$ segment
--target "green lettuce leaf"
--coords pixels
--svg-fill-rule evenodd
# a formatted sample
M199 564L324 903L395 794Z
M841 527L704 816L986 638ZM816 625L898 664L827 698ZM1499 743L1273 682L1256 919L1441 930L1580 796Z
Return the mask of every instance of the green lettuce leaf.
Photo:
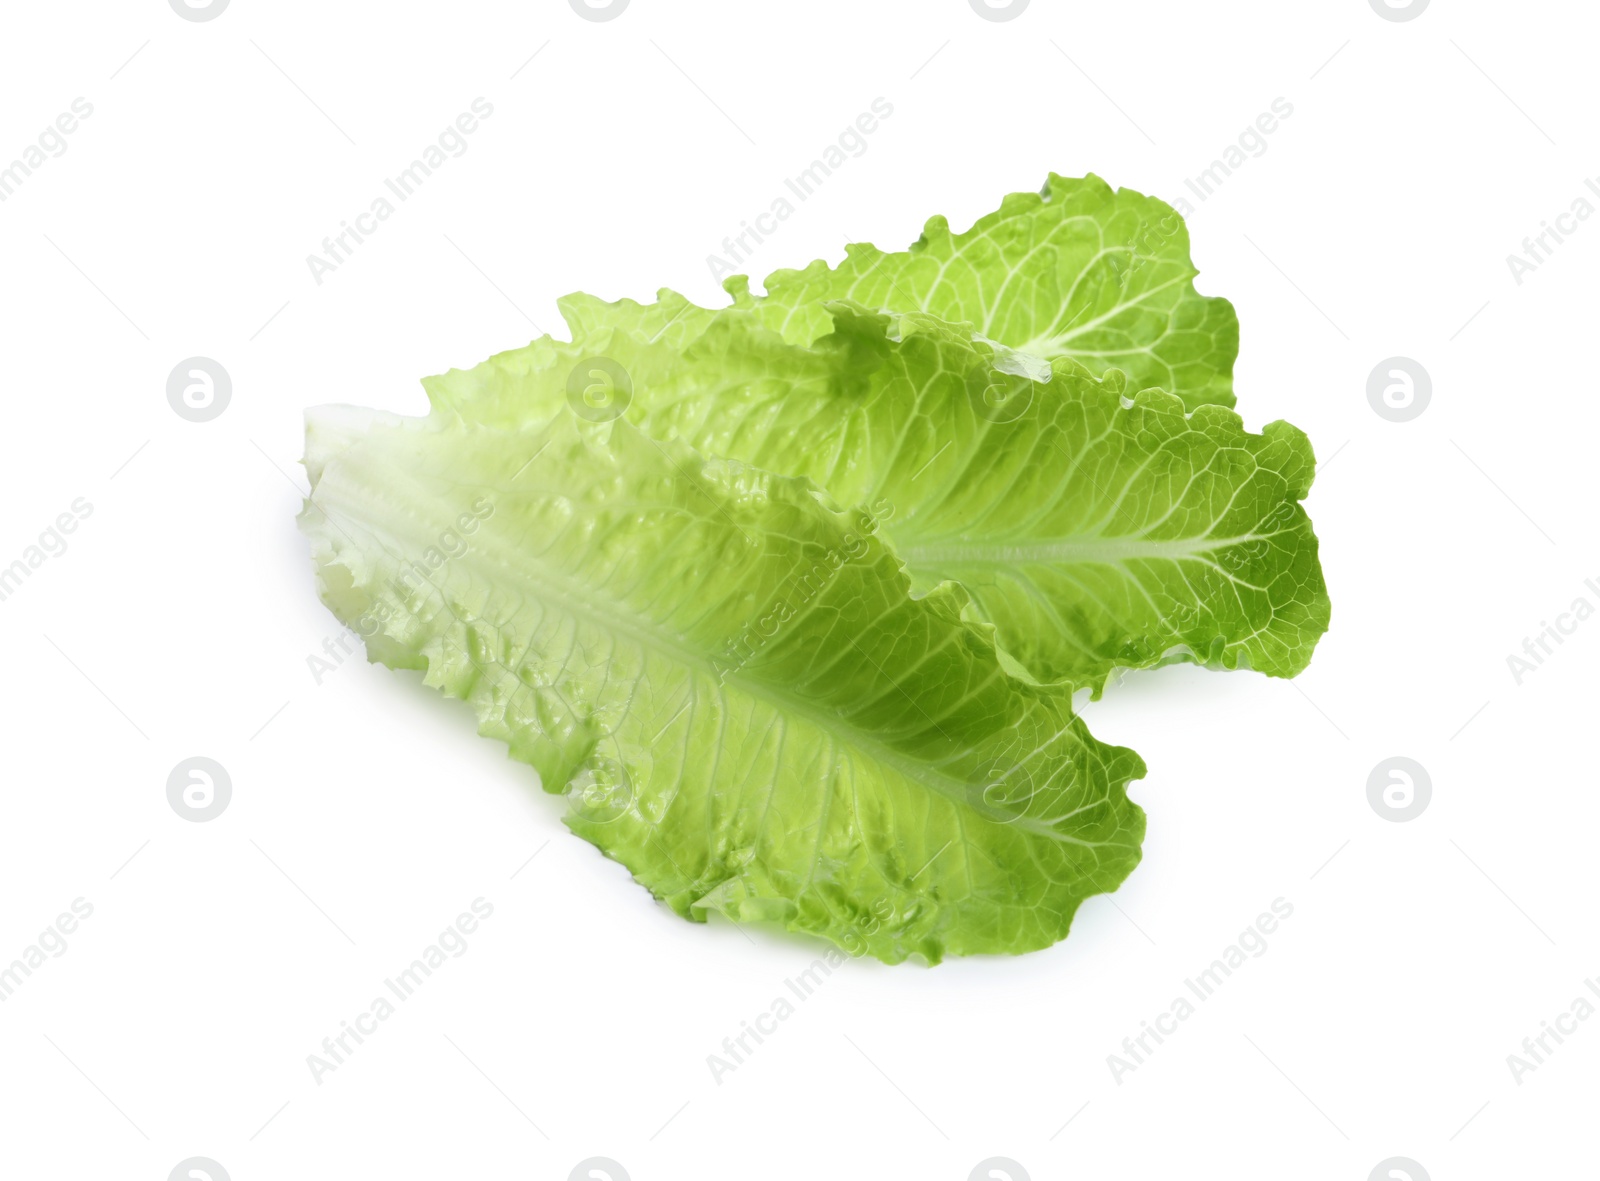
M1064 937L1082 900L1116 888L1138 861L1145 818L1124 790L1144 769L1134 752L1097 743L1074 714L1069 693L1008 675L986 626L965 619L966 593L947 583L914 597L905 569L862 514L832 509L810 482L699 454L679 440L650 438L625 421L595 424L564 414L542 425L473 422L442 410L423 420L329 407L309 414L306 465L313 487L303 515L325 601L391 667L425 670L424 682L472 705L483 734L499 738L572 803L567 822L683 917L773 921L883 960L1039 949Z
M765 280L765 296L753 296L741 275L725 282L738 307L748 309L790 342L807 346L833 330L826 302L847 299L875 310L927 313L947 321L970 324L983 339L1047 360L1074 358L1096 377L1113 368L1126 372L1133 391L1157 386L1179 397L1189 410L1202 405L1233 406L1232 372L1238 349L1238 321L1229 301L1196 293L1187 230L1180 215L1164 202L1126 189L1112 190L1100 177L1064 178L1052 173L1041 193L1013 193L964 233L954 235L942 215L929 219L919 240L906 251L886 253L869 244L852 244L837 268L818 260L801 270L778 270ZM612 305L581 293L566 297L561 308L577 337L614 327L681 347L706 327L711 314L664 289L653 306L624 300Z
M1061 681L1099 693L1115 671L1186 660L1289 677L1303 670L1328 623L1329 604L1311 524L1302 506L1315 468L1309 440L1282 421L1253 435L1230 409L1204 405L1187 416L1180 400L1157 389L1136 391L1118 371L1099 381L1070 358L1046 363L926 315L885 316L835 301L825 308L835 329L808 348L784 342L743 307L705 315L684 341L640 339L634 326L574 327L576 342L541 341L424 382L437 413L490 424L549 419L571 407L588 416L622 413L655 438L681 438L699 450L813 480L839 504L870 511L909 570L919 593L955 579L970 593L969 617L992 622L1002 648L1040 681ZM615 367L613 401L598 410L575 398L601 365Z

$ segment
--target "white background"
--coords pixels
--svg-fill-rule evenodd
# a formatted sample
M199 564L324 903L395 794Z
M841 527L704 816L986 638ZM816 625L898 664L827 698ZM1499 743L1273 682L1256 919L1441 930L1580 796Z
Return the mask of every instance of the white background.
M1015 21L981 20L964 0L816 0L788 5L640 0L606 24L580 19L563 0L443 5L237 0L215 21L186 22L163 1L8 5L0 93L0 165L82 96L94 112L0 208L0 320L6 390L0 566L82 496L93 513L0 609L5 660L0 818L0 963L20 954L78 896L95 912L0 1008L0 1176L163 1180L181 1158L212 1157L235 1179L565 1177L581 1158L612 1157L634 1178L965 1177L980 1159L1005 1155L1042 1179L1216 1176L1363 1180L1384 1157L1413 1157L1434 1180L1576 1174L1591 1150L1600 1021L1590 1021L1518 1085L1505 1060L1600 975L1593 909L1597 619L1516 685L1506 657L1582 594L1596 605L1594 313L1600 218L1584 225L1519 286L1505 260L1600 175L1589 6L1438 0L1414 22L1380 20L1366 1L1104 4L1037 0ZM1068 941L1022 958L841 969L720 1086L705 1063L821 946L675 918L558 821L563 804L415 680L354 659L315 684L306 660L338 626L317 600L297 514L301 408L335 400L421 413L420 378L559 329L554 298L573 289L646 299L661 284L716 303L706 259L880 95L895 113L749 263L754 273L841 255L846 239L903 247L935 212L959 229L1055 169L1173 198L1280 95L1295 113L1190 219L1202 292L1230 297L1242 323L1238 408L1251 428L1286 417L1310 433L1323 466L1309 501L1333 598L1333 627L1299 681L1180 668L1132 677L1087 712L1098 737L1137 748L1151 768L1132 793L1150 814L1144 862L1120 892L1085 904ZM305 1061L478 896L495 908L469 944L338 1070L315 1083ZM319 286L305 260L480 95L495 111L449 164ZM1295 909L1269 943L1135 1072L1115 1083L1105 1061L1278 896ZM1432 805L1411 823L1387 822L1367 804L1367 774L1390 755L1414 757L1432 774ZM167 373L198 353L232 374L233 401L214 422L188 423L166 404ZM219 819L189 824L167 805L167 773L192 754L221 761L234 795ZM1434 399L1416 421L1389 423L1367 404L1368 372L1395 353L1426 366Z

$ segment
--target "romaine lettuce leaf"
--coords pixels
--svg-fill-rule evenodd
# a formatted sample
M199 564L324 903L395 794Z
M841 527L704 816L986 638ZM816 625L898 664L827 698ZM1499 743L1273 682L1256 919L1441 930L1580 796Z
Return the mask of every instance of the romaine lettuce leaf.
M826 302L848 299L874 310L927 313L950 322L970 324L982 338L1043 359L1076 359L1095 377L1115 368L1127 374L1131 391L1157 386L1180 398L1186 407L1235 404L1231 378L1239 341L1238 319L1229 301L1196 293L1187 229L1180 215L1163 201L1125 189L1114 190L1096 175L1067 179L1051 173L1041 193L1013 193L964 233L953 234L944 216L928 219L921 238L906 251L886 253L869 244L851 244L837 268L818 260L801 270L778 270L765 280L765 296L752 296L742 275L724 283L738 306L749 310L792 343L807 345L833 330ZM625 300L610 304L580 293L564 298L561 309L577 337L613 327L682 346L703 330L711 314L665 289L652 306Z
M1064 937L1083 899L1116 888L1138 861L1145 818L1124 790L1144 769L1134 752L1098 743L1074 714L1067 689L1034 685L1004 672L987 626L963 619L966 593L946 582L915 598L903 566L862 515L832 509L810 482L699 454L677 439L651 439L624 420L595 424L566 413L538 426L472 422L441 409L425 420L327 407L309 414L306 465L313 487L300 523L310 538L324 600L390 667L424 669L426 683L472 704L480 725L573 802L567 822L682 916L774 921L884 960L1042 948Z
M570 405L569 377L599 354L629 374L628 404L614 407L655 438L681 437L697 449L815 480L838 504L870 510L909 569L918 592L958 579L972 596L970 616L994 623L1001 647L1037 678L1101 690L1116 670L1189 660L1289 677L1303 670L1328 623L1329 603L1310 522L1302 506L1315 468L1309 440L1282 421L1252 435L1230 409L1204 405L1187 417L1180 400L1157 389L1136 392L1118 371L1099 381L1070 358L1049 364L993 345L964 328L921 314L887 316L835 301L824 308L835 329L808 347L785 343L742 307L704 315L686 341L642 340L628 327L574 327L575 342L541 341L424 383L438 413L491 424L549 419Z

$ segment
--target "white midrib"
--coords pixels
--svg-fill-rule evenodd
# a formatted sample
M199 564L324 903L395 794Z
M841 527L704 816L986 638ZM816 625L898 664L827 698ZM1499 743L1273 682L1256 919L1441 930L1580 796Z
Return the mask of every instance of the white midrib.
M1117 564L1138 560L1179 560L1262 539L1255 534L1224 538L1189 538L1155 539L1103 537L1072 537L1017 544L998 544L960 541L919 544L895 537L892 530L887 530L904 560L911 566L1083 564Z
M1074 338L1088 333L1163 291L1194 278L1191 274L1177 277L1147 289L1132 299L1122 302L1093 318L1052 335L1037 337L1023 344L1014 347L1016 351L1048 357L1065 354L1070 356L1072 349L1064 347Z

